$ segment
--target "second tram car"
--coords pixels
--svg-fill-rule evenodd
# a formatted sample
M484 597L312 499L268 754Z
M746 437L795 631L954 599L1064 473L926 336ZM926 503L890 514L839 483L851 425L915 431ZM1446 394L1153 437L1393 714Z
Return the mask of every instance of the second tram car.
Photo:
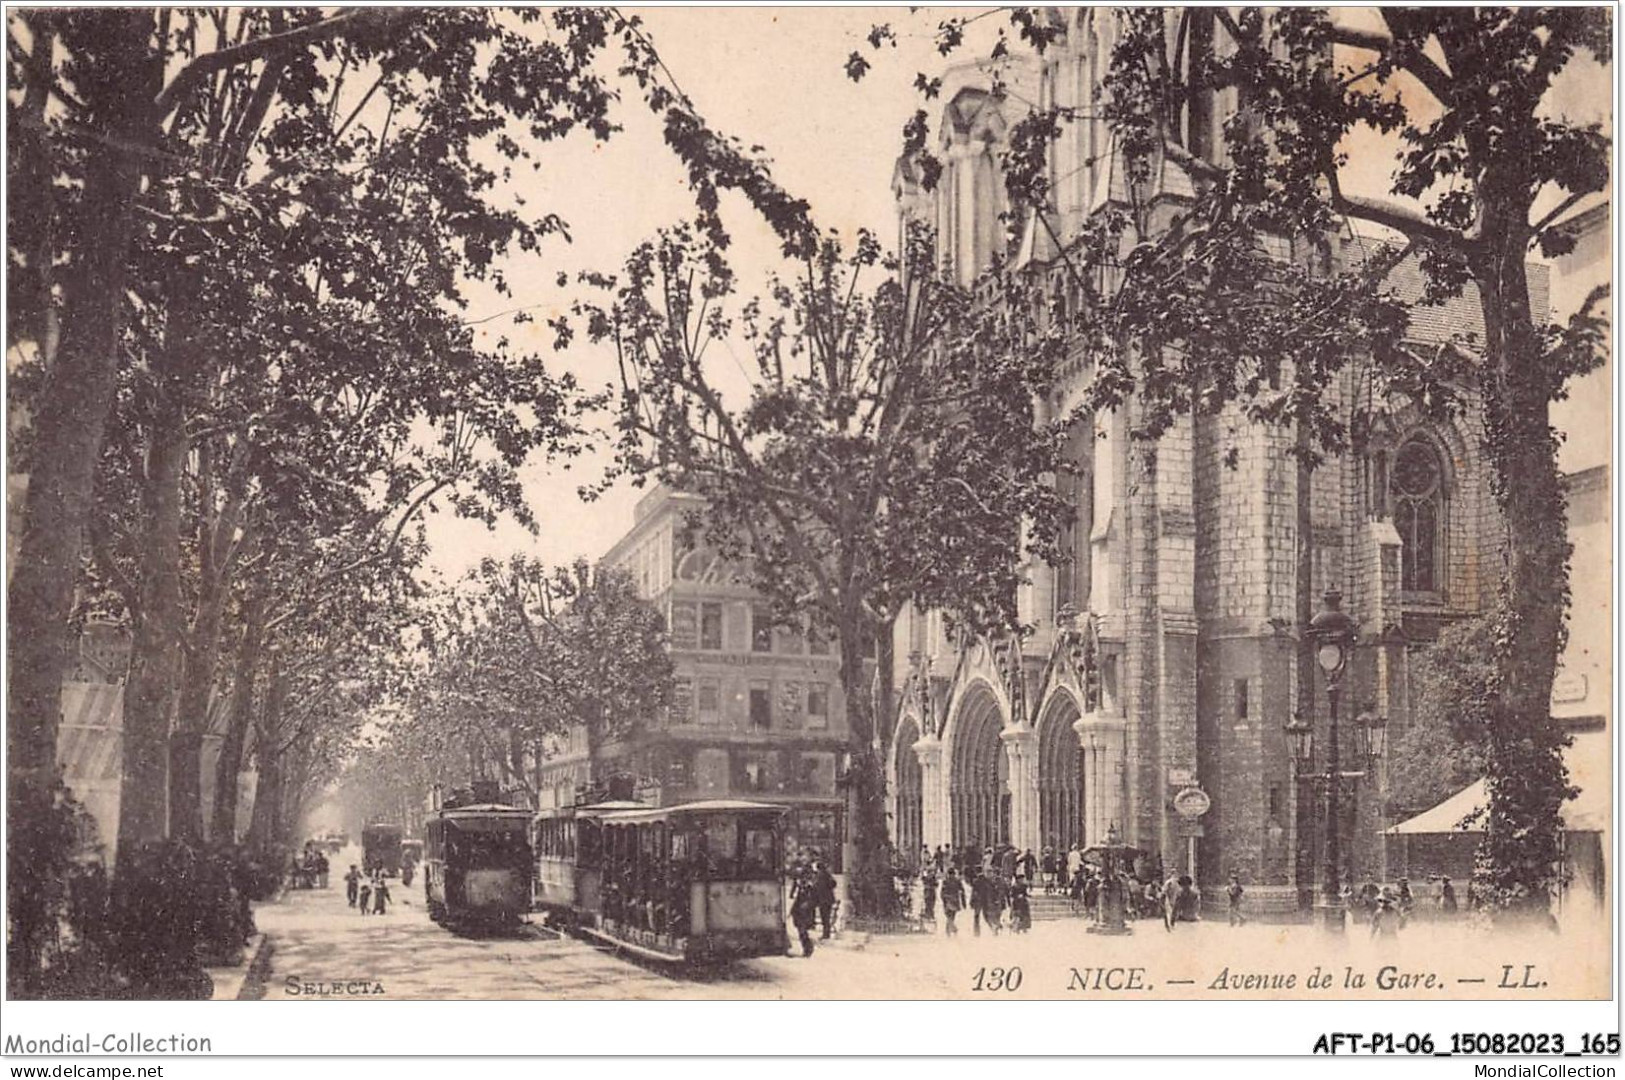
M483 804L442 809L430 817L425 826L424 881L426 908L436 922L517 923L530 909L533 863L528 837L529 811L501 805Z
M363 871L367 874L380 873L387 877L399 876L402 838L402 828L398 825L387 823L367 824L362 831Z
M622 800L612 800L580 806L568 806L544 810L536 815L532 831L532 843L536 866L533 881L533 907L548 912L555 920L576 925L593 925L601 908L602 867L600 829L604 815L626 811L649 809L646 803Z
M652 809L609 810L602 806L547 813L538 817L538 833L565 837L554 846L543 840L543 849L558 852L538 861L572 865L575 894L553 896L545 906L566 912L583 932L655 959L695 962L785 954L788 943L781 872L783 854L782 821L786 807L753 802L716 800ZM574 830L558 827L567 820Z

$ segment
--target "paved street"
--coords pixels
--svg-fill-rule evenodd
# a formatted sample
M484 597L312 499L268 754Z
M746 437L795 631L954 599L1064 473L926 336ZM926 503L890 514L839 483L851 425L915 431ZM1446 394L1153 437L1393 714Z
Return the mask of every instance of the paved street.
M547 929L536 919L513 935L472 937L433 924L424 913L421 889L391 885L396 902L386 917L362 916L347 907L337 873L329 891L293 891L256 914L275 951L262 993L269 1000L398 999L858 999L1191 997L1209 1000L1242 997L1486 998L1584 996L1598 974L1606 991L1606 949L1595 974L1575 959L1587 954L1575 934L1519 941L1483 937L1461 925L1445 929L1416 923L1396 942L1372 942L1359 927L1340 943L1307 926L1183 924L1170 934L1156 921L1136 922L1132 936L1103 937L1087 933L1082 919L1039 923L1029 935L973 936L967 914L955 939L939 933L869 938L849 933L841 943L819 948L813 957L762 958L699 973L646 962ZM1317 989L1305 985L1317 967L1335 981ZM1364 975L1364 985L1345 985L1345 968Z

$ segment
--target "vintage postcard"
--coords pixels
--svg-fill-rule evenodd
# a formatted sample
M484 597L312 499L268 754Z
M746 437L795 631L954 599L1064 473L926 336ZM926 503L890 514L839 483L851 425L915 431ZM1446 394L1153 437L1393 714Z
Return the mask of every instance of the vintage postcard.
M14 1001L626 1000L1597 1001L1615 992L1613 365L1613 10L1605 8L360 8L8 8L7 996ZM1618 1053L1617 1037L1534 1029L1388 1048L1410 1053ZM181 1053L188 1047L63 1045L38 1032L11 1053Z

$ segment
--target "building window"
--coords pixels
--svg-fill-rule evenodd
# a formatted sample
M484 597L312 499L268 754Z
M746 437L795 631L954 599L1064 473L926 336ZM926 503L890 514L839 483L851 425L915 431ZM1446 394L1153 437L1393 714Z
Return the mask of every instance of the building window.
M700 649L720 651L723 646L723 617L722 604L718 602L707 602L700 605Z
M807 727L814 729L823 729L829 727L829 689L827 683L817 682L808 685L807 696Z
M1246 721L1249 716L1249 684L1247 679L1243 678L1234 680L1234 686L1235 718L1239 721Z
M698 724L714 727L720 720L720 680L713 678L699 680L697 686Z
M835 754L827 752L812 752L801 754L798 762L797 789L802 794L833 796L835 792Z
M1275 816L1280 814L1281 808L1280 790L1279 786L1270 786L1268 793L1268 810L1270 815Z
M683 726L692 722L694 686L690 678L678 676L674 680L672 702L670 710L670 723L674 726Z
M772 705L770 684L766 682L752 682L749 692L749 716L751 730L769 730L771 726Z
M699 644L698 613L696 605L688 601L673 601L671 608L670 624L671 644L673 649L690 650L695 649Z
M1406 592L1435 593L1442 591L1444 494L1443 472L1439 457L1431 444L1421 438L1413 438L1402 446L1395 456L1390 476L1393 521L1401 539L1402 590Z
M686 789L690 784L690 764L686 754L681 749L674 749L671 757L667 760L664 781L666 786L675 789Z
M767 653L772 652L773 640L773 629L770 609L763 606L753 606L751 611L752 623L752 652Z

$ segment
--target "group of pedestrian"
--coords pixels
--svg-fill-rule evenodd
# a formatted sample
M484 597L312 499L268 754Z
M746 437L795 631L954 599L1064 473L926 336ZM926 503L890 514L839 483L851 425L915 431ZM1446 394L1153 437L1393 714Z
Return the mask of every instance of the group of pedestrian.
M1394 885L1378 885L1369 875L1356 896L1349 885L1344 886L1344 908L1355 921L1362 919L1369 923L1372 938L1395 937L1408 924L1418 904L1407 877L1400 877ZM1460 911L1458 898L1452 881L1448 876L1440 876L1439 891L1433 902L1441 915L1453 916Z
M935 923L937 901L941 900L947 935L958 934L957 915L968 905L972 911L973 931L979 937L984 924L995 934L1006 928L1005 913L1009 913L1008 928L1013 932L1025 932L1031 928L1030 893L1035 872L1040 864L1031 851L1021 852L1007 844L1001 848L985 847L979 854L972 850L956 852L943 845L934 852L922 849L921 872L923 915L928 922ZM1046 893L1055 887L1046 882Z
M814 950L812 931L815 926L821 926L821 940L830 940L837 904L837 882L826 861L817 852L804 854L793 864L791 875L791 920L797 931L804 957L810 957Z
M362 873L355 864L351 864L345 878L347 902L349 907L359 908L361 915L373 914L385 915L391 898L386 878L378 870L369 876Z
M308 840L301 853L293 857L289 878L292 888L316 888L327 889L329 881L330 865L326 855L314 840Z

